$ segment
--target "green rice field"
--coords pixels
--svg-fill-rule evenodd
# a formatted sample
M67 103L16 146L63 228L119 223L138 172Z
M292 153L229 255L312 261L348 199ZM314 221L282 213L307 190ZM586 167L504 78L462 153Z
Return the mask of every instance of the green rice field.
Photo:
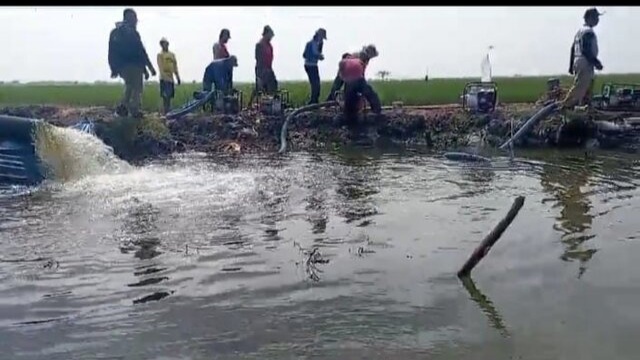
M118 102L123 90L123 85L118 83L84 84L50 84L42 83L10 84L0 84L0 106L7 106L39 104L78 106L113 106ZM432 105L457 103L466 83L478 79L464 78L435 78L428 80L392 80L371 82L385 105L389 105L394 101L402 101L406 105ZM498 86L498 95L501 103L511 103L534 102L545 92L547 80L554 76L541 76L539 77L506 77L494 79ZM305 104L309 95L309 87L306 81L280 82L281 88L289 91L291 100L294 105ZM610 74L597 76L594 92L599 94L601 85L606 82L629 83L640 83L640 74ZM146 82L143 98L143 107L147 110L154 111L160 108L159 88L157 82ZM194 91L201 88L201 83L188 83L177 87L173 105L178 106L188 100ZM244 103L248 101L252 85L248 83L237 83L235 87L244 92ZM331 82L325 81L322 85L321 100L325 98L331 86ZM569 86L573 79L568 76L560 76L563 86Z

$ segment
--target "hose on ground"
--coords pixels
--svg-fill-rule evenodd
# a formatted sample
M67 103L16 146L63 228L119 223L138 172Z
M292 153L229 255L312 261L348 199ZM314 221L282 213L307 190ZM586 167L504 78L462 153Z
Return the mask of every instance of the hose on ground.
M529 130L533 127L532 126L543 118L546 117L556 110L560 104L559 102L554 102L547 105L541 109L536 113L528 120L524 123L522 127L508 140L499 147L503 150L509 146L522 136Z
M287 135L287 131L289 122L296 116L302 113L311 111L327 107L336 106L340 104L336 101L329 101L327 102L307 105L299 108L295 110L287 116L281 128L280 139L281 145L278 153L282 153L286 151L287 143L286 139Z

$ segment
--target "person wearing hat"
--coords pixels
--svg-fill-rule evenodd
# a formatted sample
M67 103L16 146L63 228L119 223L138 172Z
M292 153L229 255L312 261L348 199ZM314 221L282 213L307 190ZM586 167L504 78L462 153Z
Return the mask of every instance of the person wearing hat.
M271 41L275 34L270 26L267 25L263 27L262 37L255 47L255 54L256 64L255 69L256 81L256 85L251 94L249 102L249 106L252 104L258 92L263 92L270 95L274 95L278 90L278 83L273 70L272 65L274 56Z
M309 80L311 92L309 104L314 104L319 102L319 98L321 86L318 65L318 61L324 60L324 56L322 53L323 45L323 41L327 39L326 30L320 27L315 33L312 39L308 42L307 42L303 53L304 63L304 68Z
M230 38L230 30L226 29L222 29L219 35L219 40L213 46L213 54L214 60L222 59L224 58L228 58L230 55L226 46L227 43Z
M365 68L371 59L378 56L377 48L373 44L369 44L358 51L351 53L347 53L343 54L342 59L351 58L358 58L363 60ZM335 100L335 96L338 91L343 87L344 83L341 76L339 71L335 78L328 96L326 100L327 102L330 101Z
M348 124L353 125L355 122L359 108L360 94L364 97L370 105L373 113L380 114L382 110L380 100L376 92L366 80L365 71L370 59L374 58L378 55L375 47L372 49L363 49L358 56L346 56L339 62L339 75L345 87L344 94L344 113Z
M174 96L175 92L174 87L174 74L179 86L181 83L175 54L169 50L169 43L167 39L163 37L160 41L161 50L157 55L157 63L160 76L160 95L163 100L163 110L165 114L169 112L171 108L171 100Z
M598 25L600 14L596 8L589 8L584 14L585 25L576 33L571 49L569 73L574 75L574 82L562 104L562 108L572 108L586 99L588 103L594 78L595 74L595 69L602 71L603 67L598 57L598 49L597 38L593 28Z
M111 71L111 78L121 77L124 81L125 85L125 90L121 102L116 111L121 116L125 116L128 114L136 118L142 117L141 106L143 86L143 77L148 80L149 74L147 67L153 77L157 74L150 60L137 30L137 15L133 9L128 8L123 11L123 21L116 23L116 27L111 31L109 39L108 60Z

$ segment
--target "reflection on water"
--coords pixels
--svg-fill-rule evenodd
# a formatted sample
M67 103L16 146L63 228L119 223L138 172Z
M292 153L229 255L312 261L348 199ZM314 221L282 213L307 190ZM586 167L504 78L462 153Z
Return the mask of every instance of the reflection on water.
M640 327L636 306L639 296L640 233L634 216L640 209L638 186L640 171L638 159L604 153L591 158L565 152L527 154L528 160L496 159L492 165L461 164L430 156L393 153L356 152L245 159L208 158L193 154L125 173L96 175L62 186L47 186L30 193L18 189L2 190L0 197L0 335L0 351L11 359L140 358L232 358L251 359L296 358L398 359L559 358L602 359L615 353L615 358L634 359L637 349L634 329ZM491 230L518 194L528 197L522 212L469 279L460 284L455 273L485 234Z
M584 243L595 236L588 233L591 228L593 217L590 213L591 203L587 195L590 178L593 174L593 166L587 158L565 157L565 166L559 167L555 165L543 165L543 170L541 174L541 183L544 189L554 197L557 206L561 208L556 224L553 228L562 233L561 240L566 249L560 258L566 261L576 261L580 262L578 277L582 276L586 269L588 262L597 251Z

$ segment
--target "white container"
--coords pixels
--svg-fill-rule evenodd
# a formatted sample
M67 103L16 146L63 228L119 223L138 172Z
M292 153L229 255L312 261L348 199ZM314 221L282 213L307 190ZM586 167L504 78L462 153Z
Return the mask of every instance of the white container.
M478 105L478 101L477 94L473 93L472 93L464 95L466 98L464 99L466 107L473 109L476 109Z

